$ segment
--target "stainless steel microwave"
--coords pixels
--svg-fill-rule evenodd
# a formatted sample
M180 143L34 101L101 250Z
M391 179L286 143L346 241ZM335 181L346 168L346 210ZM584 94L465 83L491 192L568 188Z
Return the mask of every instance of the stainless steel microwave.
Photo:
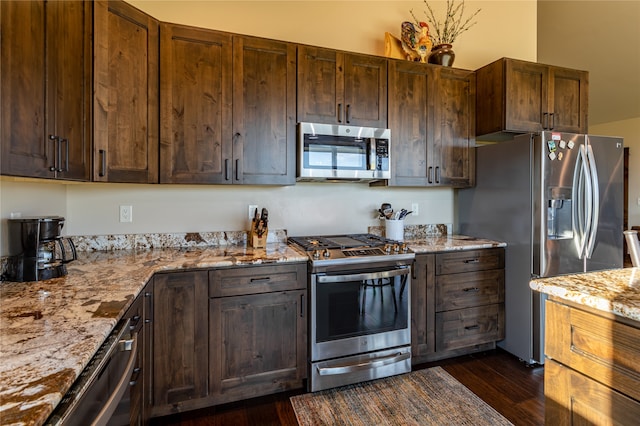
M297 181L372 181L389 179L391 175L390 148L390 129L299 122L298 126L297 167Z

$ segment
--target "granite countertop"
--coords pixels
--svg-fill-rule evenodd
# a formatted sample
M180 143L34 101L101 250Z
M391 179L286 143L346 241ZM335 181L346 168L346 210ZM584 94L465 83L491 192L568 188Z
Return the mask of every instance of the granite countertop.
M0 424L5 425L41 425L47 418L154 273L163 271L275 263L304 262L308 259L305 254L288 246L283 242L272 242L264 249L253 249L242 246L224 246L152 249L148 248L78 252L78 260L68 264L68 276L44 281L23 283L5 282L0 284ZM462 236L427 236L406 240L407 245L418 254L495 247L504 247L503 243Z
M461 235L446 235L442 236L428 236L417 239L408 239L405 241L408 247L417 254L428 253L482 249L498 247L506 247L506 243L467 236Z
M555 296L562 299L640 322L640 268L626 268L560 276L532 280L529 285L532 289L551 296Z

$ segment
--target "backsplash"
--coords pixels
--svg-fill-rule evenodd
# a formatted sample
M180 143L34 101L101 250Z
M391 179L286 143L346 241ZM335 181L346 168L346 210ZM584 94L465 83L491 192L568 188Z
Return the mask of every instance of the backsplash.
M212 232L163 233L96 235L70 236L74 243L78 252L86 252L120 250L139 250L178 247L188 248L201 247L245 245L247 241L248 231L218 231ZM404 240L419 240L429 237L451 235L452 224L427 224L425 225L406 225L404 229ZM279 229L268 232L267 243L287 243L287 230ZM368 232L375 235L384 236L385 232L385 226L368 226ZM7 257L1 257L0 262L0 272L4 275L7 265Z

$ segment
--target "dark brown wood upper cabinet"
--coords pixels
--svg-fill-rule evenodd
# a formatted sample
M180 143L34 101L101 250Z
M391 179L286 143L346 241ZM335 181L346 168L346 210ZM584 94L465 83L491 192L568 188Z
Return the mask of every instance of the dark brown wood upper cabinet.
M297 90L298 102L297 115L298 121L320 123L376 127L387 128L387 58L342 52L334 50L302 45L298 47L298 86Z
M171 24L161 24L161 109L160 182L166 183L261 184L287 185L295 183L295 57L295 45L287 43Z
M232 83L232 34L171 24L162 23L160 27L160 94L161 98L160 159L160 183L224 183L232 156L232 125L231 121Z
M296 45L289 43L251 37L235 36L233 42L234 49L233 114L233 182L245 184L295 185L296 168Z
M577 133L586 133L588 129L587 121L588 113L588 72L506 58L502 58L477 70L477 102L476 109L477 113L476 134L490 140L494 138L509 137L507 133L522 133L548 130Z
M389 60L389 125L392 136L392 147L393 175L389 182L390 186L449 186L460 187L472 185L474 173L473 157L475 113L475 77L473 72L432 65L421 64L404 61Z
M106 182L158 183L158 90L159 22L123 1L95 1L94 26L94 50L95 54L94 71L94 180Z
M82 180L90 180L91 173L91 59L92 3L79 1L52 2L39 1L1 1L1 58L2 80L1 84L2 104L1 122L2 158L1 173L5 175Z

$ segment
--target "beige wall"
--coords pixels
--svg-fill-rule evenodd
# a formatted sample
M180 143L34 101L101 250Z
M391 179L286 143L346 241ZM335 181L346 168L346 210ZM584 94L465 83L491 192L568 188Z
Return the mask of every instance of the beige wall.
M15 183L0 180L0 216L5 220L13 210L33 214L53 213L65 215L67 235L156 232L172 232L245 229L248 204L257 204L271 209L272 227L287 229L290 234L341 232L365 232L368 225L378 225L373 213L381 202L389 201L398 208L410 208L412 202L420 205L420 216L409 216L408 223L452 223L454 219L453 189L424 189L376 188L355 184L298 184L292 187L253 187L96 184L92 183L75 185ZM399 37L400 22L411 19L409 9L413 8L418 15L422 14L423 2L416 1L130 1L130 3L160 20L282 40L365 53L382 55L384 50L384 32L388 31ZM468 10L482 9L477 18L478 24L461 36L454 46L456 54L455 67L474 69L503 56L536 61L536 2L519 0L505 1L467 1ZM132 205L134 223L118 223L118 208L120 204ZM429 1L436 10L443 10L446 1ZM6 244L1 237L0 255L6 253ZM47 196L55 193L55 203ZM6 220L0 230L6 231ZM64 205L57 199L64 198Z
M624 146L629 148L629 204L628 208L629 220L629 226L640 226L640 117L637 118L602 124L590 127L590 134L618 136L624 137Z

